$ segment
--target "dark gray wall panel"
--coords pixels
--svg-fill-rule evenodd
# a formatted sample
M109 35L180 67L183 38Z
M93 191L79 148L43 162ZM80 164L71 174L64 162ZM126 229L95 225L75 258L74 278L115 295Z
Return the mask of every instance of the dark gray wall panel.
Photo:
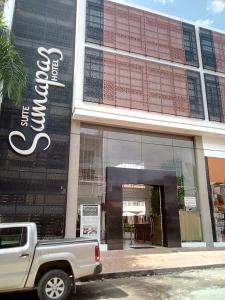
M23 106L30 107L28 127L21 127L21 109L15 107L9 99L4 99L1 109L0 128L0 222L17 221L35 221L38 226L39 237L56 236L63 236L64 231L66 204L70 129L73 85L74 55L76 8L76 0L28 0L16 0L13 29L16 39L16 45L24 61L27 74L27 87L24 99ZM31 146L37 133L32 128L31 112L34 105L34 100L38 96L35 90L37 71L41 69L37 65L37 61L45 58L38 53L39 46L47 49L56 48L63 54L63 59L59 62L58 73L58 82L64 84L64 88L49 85L45 113L45 128L41 132L47 134L51 140L51 145L47 150L43 151L46 146L46 139L40 139L34 152L29 155L20 155L13 150L9 143L9 134L16 130L22 132L26 138L25 144L21 138L15 137L13 141L16 146L22 150L27 149ZM50 61L50 70L45 73L51 78L53 61L59 59L61 55L52 53L49 57Z

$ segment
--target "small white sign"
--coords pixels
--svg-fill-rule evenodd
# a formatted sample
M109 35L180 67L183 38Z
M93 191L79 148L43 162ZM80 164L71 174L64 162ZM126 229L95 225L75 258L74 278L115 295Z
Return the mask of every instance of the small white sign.
M191 208L195 208L197 206L196 201L196 197L184 197L185 207Z
M99 239L98 240L100 243L100 228L101 230L100 223L100 214L101 210L100 209L100 205L96 204L92 204L88 205L81 205L81 217L80 236L82 237Z

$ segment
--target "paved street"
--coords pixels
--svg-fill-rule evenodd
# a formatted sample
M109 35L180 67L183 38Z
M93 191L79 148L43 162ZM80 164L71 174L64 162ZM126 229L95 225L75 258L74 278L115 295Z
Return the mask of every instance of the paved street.
M85 300L110 299L114 300L118 299L135 300L143 299L150 300L148 299L164 300L168 299L179 300L187 300L191 299L202 300L210 300L214 298L216 300L225 300L225 268L219 268L217 269L213 269L198 271L188 271L180 273L175 273L167 275L159 275L152 277L134 277L128 278L107 280L87 283L80 283L77 288L77 293L76 297L72 296L69 300L76 300L74 299ZM33 293L23 293L6 295L6 294L0 296L0 299L7 300L38 300L36 294L32 292Z

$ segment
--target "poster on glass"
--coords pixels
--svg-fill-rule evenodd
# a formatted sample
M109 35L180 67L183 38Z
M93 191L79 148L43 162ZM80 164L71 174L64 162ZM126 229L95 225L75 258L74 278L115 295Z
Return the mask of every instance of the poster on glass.
M81 206L81 231L80 233L81 237L92 238L96 238L100 243L100 205L96 204L97 205L90 204L92 205L84 204L82 205Z

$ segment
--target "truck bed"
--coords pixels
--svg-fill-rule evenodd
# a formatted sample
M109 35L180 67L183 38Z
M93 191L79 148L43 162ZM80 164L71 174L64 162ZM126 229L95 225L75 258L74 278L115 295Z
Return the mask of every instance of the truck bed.
M61 244L69 244L74 243L72 244L89 243L94 243L92 242L98 243L98 240L94 239L80 238L68 238L66 239L61 239L43 240L39 240L37 243L37 247L40 246L58 245Z

